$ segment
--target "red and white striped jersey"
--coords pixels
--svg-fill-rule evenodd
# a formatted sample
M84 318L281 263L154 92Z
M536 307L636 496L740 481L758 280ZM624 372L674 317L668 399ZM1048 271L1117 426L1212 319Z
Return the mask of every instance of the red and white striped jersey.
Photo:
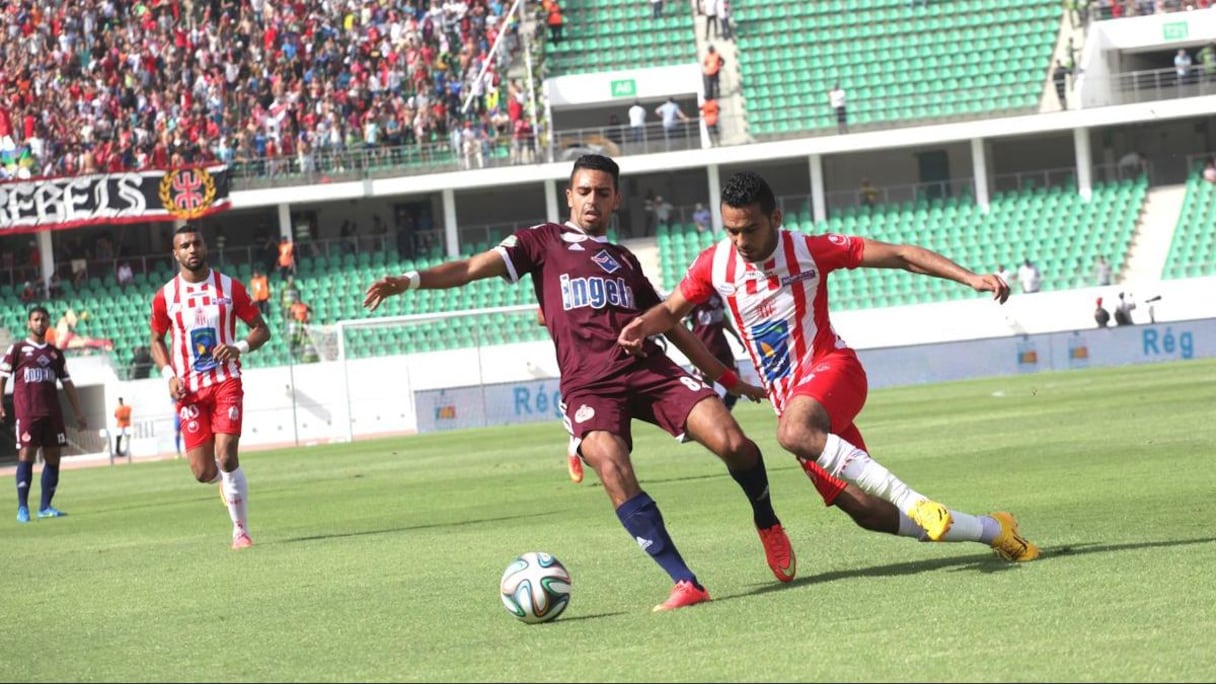
M156 336L172 331L169 349L172 367L190 392L240 376L240 360L234 359L222 365L212 355L219 344L230 345L237 343L236 322L238 318L251 325L259 314L246 289L239 281L212 269L203 283L189 283L177 275L158 291L152 302L151 330Z
M695 304L703 303L715 291L723 298L776 411L780 414L793 389L809 377L817 359L832 351L850 349L831 327L828 308L827 273L839 268L856 268L861 262L864 244L861 239L837 234L809 235L781 229L778 233L778 245L771 258L760 264L752 264L740 258L728 238L702 251L679 286L684 297Z

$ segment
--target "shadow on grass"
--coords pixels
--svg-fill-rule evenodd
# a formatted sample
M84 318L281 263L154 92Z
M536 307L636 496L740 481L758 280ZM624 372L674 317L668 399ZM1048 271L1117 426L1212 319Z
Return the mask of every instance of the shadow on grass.
M612 612L573 616L562 616L552 622L545 624L560 624L568 622L586 620L598 619L614 617L628 614L624 611Z
M903 562L871 567L835 571L800 577L787 584L764 584L745 592L713 598L720 601L792 589L797 587L822 584L833 581L872 577L889 577L915 574L940 570L963 571L971 570L986 573L1011 571L1060 558L1085 554L1108 553L1166 547L1175 547L1199 544L1216 543L1216 537L1163 541L1150 541L1120 544L1085 543L1043 548L1041 558L1028 563L1009 563L990 555L979 556L971 555Z
M548 516L561 513L561 511L550 511L546 512L447 522L426 523L390 528L367 530L336 532L298 537L285 538L280 540L267 542L262 545L313 541L397 533L418 530L438 528L454 528L486 523L490 523Z

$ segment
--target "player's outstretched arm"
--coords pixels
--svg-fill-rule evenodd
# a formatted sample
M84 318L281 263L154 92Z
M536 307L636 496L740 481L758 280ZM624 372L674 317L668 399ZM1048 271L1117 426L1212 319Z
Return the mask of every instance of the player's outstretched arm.
M684 328L682 321L691 311L694 305L684 297L678 286L667 298L627 324L618 335L618 344L629 354L643 354L643 346L646 339L654 334L667 333L676 327Z
M703 342L683 325L674 325L665 334L678 349L708 378L723 385L730 393L745 397L752 401L757 402L766 397L767 393L763 388L741 381L733 370L727 367L710 352Z
M498 276L503 277L508 274L507 266L501 254L494 250L490 250L469 258L444 263L423 271L411 271L399 276L387 276L373 283L367 288L362 306L373 312L387 298L415 289L447 289L460 287L472 281Z
M862 238L864 247L863 255L860 265L864 267L881 268L893 268L955 281L980 292L992 292L994 300L1003 303L1009 298L1009 286L996 274L978 274L960 265L941 254L919 246L906 244L892 244L866 238Z

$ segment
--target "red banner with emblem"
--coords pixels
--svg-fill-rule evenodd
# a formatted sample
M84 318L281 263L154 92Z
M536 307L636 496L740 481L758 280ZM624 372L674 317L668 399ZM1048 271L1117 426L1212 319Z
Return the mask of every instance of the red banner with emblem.
M226 164L196 167L19 180L0 183L0 234L22 233L82 226L197 219L230 208L230 174Z

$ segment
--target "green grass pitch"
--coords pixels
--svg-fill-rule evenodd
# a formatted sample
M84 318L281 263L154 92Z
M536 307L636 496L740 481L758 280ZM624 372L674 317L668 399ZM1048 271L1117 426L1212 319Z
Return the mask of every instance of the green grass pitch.
M635 464L645 489L658 501L677 545L715 599L712 603L661 615L649 612L670 590L669 580L620 527L592 471L581 486L567 481L561 424L530 425L246 454L253 549L229 550L229 521L214 488L195 484L184 461L65 470L56 502L70 517L18 525L10 512L0 524L3 636L0 640L0 674L9 681L1213 681L1216 668L1216 362L1194 362L1045 374L876 391L858 422L875 456L917 489L965 512L1013 511L1045 556L1035 563L1005 565L978 544L931 544L864 532L835 509L825 509L796 464L775 445L775 418L767 405L739 405L735 415L766 453L774 501L799 555L799 579L778 585L767 570L746 502L719 462L696 444L680 445L651 426L635 422ZM530 626L510 618L497 597L498 577L511 557L529 549L554 553L574 578L570 608L554 623Z

